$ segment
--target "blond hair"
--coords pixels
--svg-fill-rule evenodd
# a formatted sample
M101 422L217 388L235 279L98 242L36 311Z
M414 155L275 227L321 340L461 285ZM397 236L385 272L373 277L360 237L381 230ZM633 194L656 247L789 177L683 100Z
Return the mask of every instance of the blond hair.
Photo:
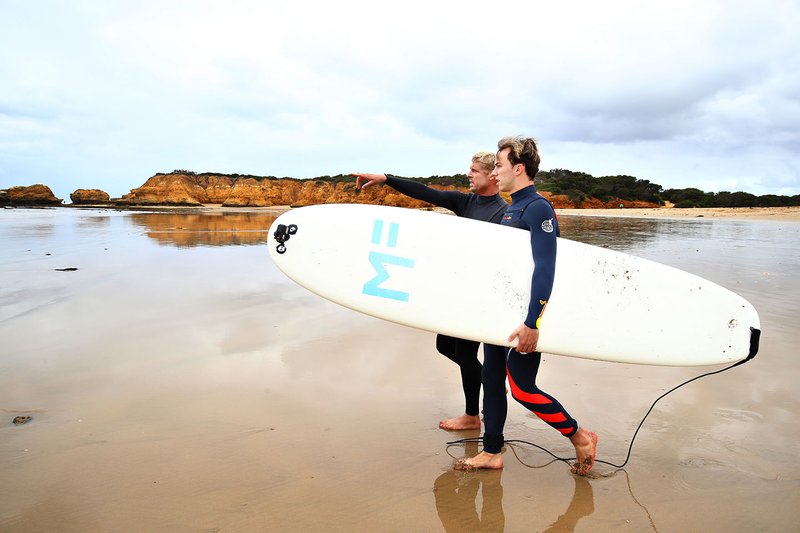
M496 157L494 153L490 152L482 151L477 151L472 157L472 162L476 162L480 164L484 169L490 171L494 169Z

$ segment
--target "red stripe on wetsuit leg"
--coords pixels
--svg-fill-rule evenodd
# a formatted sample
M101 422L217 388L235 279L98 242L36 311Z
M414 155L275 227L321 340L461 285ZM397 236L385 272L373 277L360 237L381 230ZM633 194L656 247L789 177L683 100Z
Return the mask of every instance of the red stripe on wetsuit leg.
M561 412L550 414L546 414L533 411L539 418L546 422L551 423L563 422L567 420L566 416Z
M509 382L514 398L519 399L531 404L538 405L552 404L552 400L543 395L536 393L530 393L523 391L518 387L509 373L507 372ZM563 422L567 420L566 416L561 412L550 414L541 413L531 409L534 414L542 420L548 423L554 423ZM572 431L572 428L557 428L562 434L566 434Z
M509 373L507 372L509 383L512 391L512 395L516 398L532 404L543 405L553 403L550 399L540 394L530 393L521 390L516 384Z

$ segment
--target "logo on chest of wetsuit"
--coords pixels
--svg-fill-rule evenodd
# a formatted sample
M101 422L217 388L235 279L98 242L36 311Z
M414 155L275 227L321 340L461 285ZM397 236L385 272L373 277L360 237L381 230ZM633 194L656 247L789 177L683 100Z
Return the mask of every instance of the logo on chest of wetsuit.
M550 233L554 231L553 219L552 218L550 219L544 220L541 225L542 230L548 233Z

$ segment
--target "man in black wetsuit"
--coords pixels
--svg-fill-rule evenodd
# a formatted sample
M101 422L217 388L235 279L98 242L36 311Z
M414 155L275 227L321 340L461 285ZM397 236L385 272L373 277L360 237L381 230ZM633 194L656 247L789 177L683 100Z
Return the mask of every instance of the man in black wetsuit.
M483 384L484 390L484 450L475 457L460 460L456 465L456 469L502 468L503 462L501 451L504 442L503 429L507 415L506 376L513 398L570 440L576 451L576 462L572 467L572 473L585 476L593 466L597 444L597 434L579 426L556 399L537 387L536 378L541 360L541 353L536 351L539 335L540 320L544 312L551 293L555 274L558 222L551 204L536 191L533 181L539 167L540 159L535 139L523 137L506 137L499 141L493 177L497 180L500 190L511 194L512 202L502 220L502 224L529 231L534 265L531 283L531 297L526 318L509 336L508 341L518 340L516 349L484 344Z
M499 195L497 182L490 177L494 169L495 155L489 152L478 152L473 156L468 174L470 186L470 194L457 191L443 191L431 188L421 183L382 174L353 174L357 179L357 188L367 187L375 184L383 183L408 196L451 210L458 216L484 221L499 223L508 205ZM440 421L439 427L448 430L457 430L480 429L480 398L482 367L477 355L480 343L439 334L436 340L437 350L460 366L465 401L465 413L457 417Z

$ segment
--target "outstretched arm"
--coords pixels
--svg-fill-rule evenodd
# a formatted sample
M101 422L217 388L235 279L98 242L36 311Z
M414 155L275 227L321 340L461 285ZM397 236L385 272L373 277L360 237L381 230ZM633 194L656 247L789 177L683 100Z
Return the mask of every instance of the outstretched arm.
M395 177L391 175L382 174L352 173L356 178L356 188L359 189L382 183L386 184L404 195L448 209L459 215L465 204L467 195L459 191L441 191L427 186L419 182Z
M385 183L388 177L384 174L355 173L351 174L356 177L356 188L361 189L377 184Z

